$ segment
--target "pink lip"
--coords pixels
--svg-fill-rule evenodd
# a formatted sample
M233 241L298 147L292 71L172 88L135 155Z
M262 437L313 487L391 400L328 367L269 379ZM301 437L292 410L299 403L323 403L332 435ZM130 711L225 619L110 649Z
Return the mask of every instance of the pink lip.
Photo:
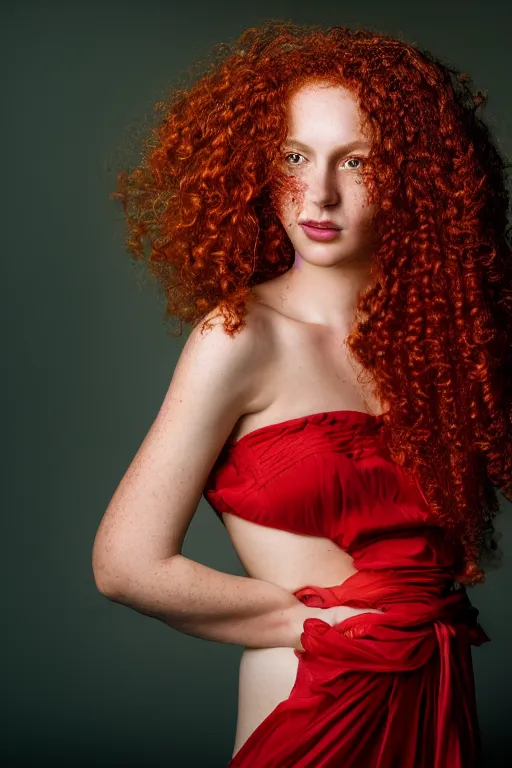
M340 230L333 228L323 228L316 227L306 224L300 224L300 225L307 236L311 239L317 241L326 241L334 239L339 234Z

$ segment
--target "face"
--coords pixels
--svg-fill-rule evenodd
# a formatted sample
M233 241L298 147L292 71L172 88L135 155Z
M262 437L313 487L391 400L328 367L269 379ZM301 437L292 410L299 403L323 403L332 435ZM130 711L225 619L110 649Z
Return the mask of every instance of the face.
M333 266L355 260L370 260L373 248L371 222L372 208L368 205L361 170L372 145L361 129L357 102L350 92L341 87L315 84L304 86L291 97L289 105L288 134L282 153L283 167L291 182L290 188L282 192L277 202L278 214L282 224L295 249L297 259L324 266ZM315 223L332 223L329 229L315 227Z

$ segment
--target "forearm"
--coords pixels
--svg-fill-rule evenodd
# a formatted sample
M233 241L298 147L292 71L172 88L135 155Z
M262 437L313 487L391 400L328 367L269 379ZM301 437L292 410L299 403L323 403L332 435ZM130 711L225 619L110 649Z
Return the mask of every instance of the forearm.
M142 613L160 620L177 630L196 637L254 648L277 647L296 647L306 613L304 605L290 592L270 582L221 572L180 555L154 563L151 567L123 581L123 586L108 597Z

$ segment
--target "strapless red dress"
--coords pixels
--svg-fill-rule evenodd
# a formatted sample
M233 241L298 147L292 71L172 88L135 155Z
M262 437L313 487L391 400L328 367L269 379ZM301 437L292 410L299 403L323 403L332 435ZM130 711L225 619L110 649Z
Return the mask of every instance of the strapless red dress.
M454 580L454 558L418 484L407 479L401 467L391 460L382 436L382 416L346 410L316 413L259 428L223 448L205 486L204 496L220 517L223 510L261 525L314 536L327 537L352 556L357 572L340 584L329 587L306 586L293 594L306 605L325 608L337 605L383 609L383 614L363 613L333 626L314 618L304 621L296 680L288 698L277 706L254 731L228 764L231 768L475 768L484 765L477 713L471 647L491 640L477 621L478 610L470 603L465 587Z

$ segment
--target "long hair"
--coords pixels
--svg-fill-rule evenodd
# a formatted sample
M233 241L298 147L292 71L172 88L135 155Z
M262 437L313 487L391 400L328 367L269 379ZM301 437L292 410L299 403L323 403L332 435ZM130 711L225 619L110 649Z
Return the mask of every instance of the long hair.
M471 77L415 46L374 31L344 27L322 28L270 21L244 32L235 43L215 47L201 76L188 87L176 87L155 107L159 123L145 138L141 162L133 169L118 172L115 196L122 202L128 230L126 245L134 260L144 260L166 295L166 316L182 322L195 326L215 307L223 314L225 331L232 335L242 328L251 287L289 270L295 252L276 214L275 193L284 182L281 149L286 138L288 98L302 85L317 81L343 86L357 97L363 119L374 140L363 170L370 203L376 203L375 230L378 235L372 266L373 283L359 295L354 326L346 340L350 350L372 377L379 399L391 406L383 422L391 457L417 479L424 496L455 548L458 582L470 585L485 580L484 559L489 566L498 559L493 520L499 510L496 487L511 500L512 416L512 272L506 163L478 111L487 97L474 89Z

